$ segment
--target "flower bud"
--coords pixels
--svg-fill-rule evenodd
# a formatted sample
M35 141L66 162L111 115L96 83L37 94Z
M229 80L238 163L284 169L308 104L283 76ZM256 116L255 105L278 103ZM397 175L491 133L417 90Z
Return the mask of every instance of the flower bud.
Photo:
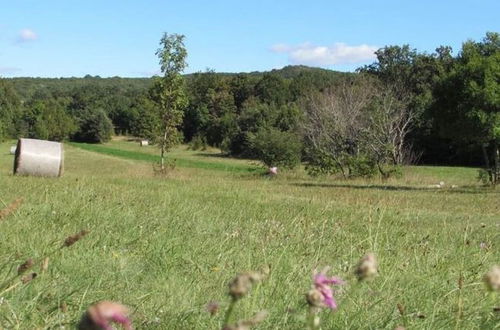
M500 291L500 266L495 265L497 266L493 266L491 270L484 276L484 281L487 287L490 291Z
M372 278L376 276L378 272L378 264L375 255L371 253L370 253L361 258L356 269L355 273L358 278L358 280L367 280Z
M308 303L311 307L324 307L323 299L323 295L322 294L319 290L315 289L311 289L306 295L306 299Z
M229 294L235 299L239 299L248 294L253 285L261 280L262 280L262 275L256 272L248 272L237 275L230 283L229 286Z

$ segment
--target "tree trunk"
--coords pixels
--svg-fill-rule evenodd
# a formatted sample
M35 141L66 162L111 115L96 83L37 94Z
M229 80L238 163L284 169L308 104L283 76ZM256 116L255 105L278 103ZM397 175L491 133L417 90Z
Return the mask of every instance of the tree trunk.
M486 170L489 176L489 180L492 184L494 182L493 179L492 170L490 166L490 163L486 147L487 147L488 144L484 143L480 146L482 146L483 155L485 162Z
M165 127L165 129L162 143L161 148L161 169L162 171L165 170L165 163L164 158L166 146L167 138L167 127Z
M494 155L493 156L494 160L493 179L493 184L496 185L500 180L500 154L498 143L496 140L493 143L493 151Z

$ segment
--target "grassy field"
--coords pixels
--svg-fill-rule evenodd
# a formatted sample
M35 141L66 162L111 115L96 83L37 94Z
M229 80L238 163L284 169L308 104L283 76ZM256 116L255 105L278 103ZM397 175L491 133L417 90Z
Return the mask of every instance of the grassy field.
M72 328L89 304L102 299L119 301L131 307L135 326L140 329L220 329L224 315L210 316L204 308L209 301L219 301L223 309L228 306L227 283L239 272L270 266L270 275L236 306L235 319L250 317L260 310L267 310L270 316L255 329L304 329L306 308L304 294L310 289L312 269L330 265L332 273L348 281L337 293L339 308L336 312L321 312L323 329L393 329L399 325L412 329L500 329L500 313L492 311L500 302L498 296L488 295L481 280L484 273L500 261L500 191L479 187L475 168L407 167L403 178L382 183L378 180L343 181L332 178L310 178L300 169L269 180L252 161L223 158L215 151L190 151L181 146L169 156L176 159L177 167L168 177L154 177L151 162L157 159L155 147L141 147L123 140L100 146L76 144L66 145L65 176L58 179L11 176L13 156L8 155L9 143L0 144L0 210L20 196L24 199L16 211L0 220L0 329L47 329ZM380 274L373 282L356 284L352 274L357 260L368 252L376 253L380 266ZM38 277L23 285L16 276L18 265L32 257ZM91 231L73 246L61 249L64 238L83 229ZM49 254L50 259L48 270L41 273L39 264ZM432 189L427 186L445 181L445 188ZM405 310L402 316L397 304Z

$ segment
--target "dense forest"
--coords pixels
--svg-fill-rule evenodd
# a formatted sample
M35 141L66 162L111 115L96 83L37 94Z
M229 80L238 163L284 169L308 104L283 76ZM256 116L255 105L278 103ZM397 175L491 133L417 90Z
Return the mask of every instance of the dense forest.
M419 52L407 45L383 47L376 52L377 60L372 64L359 68L354 74L301 66L288 66L278 70L237 74L208 71L183 76L183 85L188 101L184 108L179 139L198 149L206 145L218 147L228 154L244 157L258 157L260 152L268 155L271 149L287 153L294 163L300 159L312 164L330 162L348 176L356 171L351 165L353 158L376 162L407 163L494 166L498 172L500 133L500 38L498 33L487 33L483 41L465 41L455 55L450 47L441 46L432 53ZM82 78L0 78L0 139L27 137L54 140L72 140L96 143L108 141L112 134L125 134L155 140L162 131L156 89L158 78L105 78L87 76Z

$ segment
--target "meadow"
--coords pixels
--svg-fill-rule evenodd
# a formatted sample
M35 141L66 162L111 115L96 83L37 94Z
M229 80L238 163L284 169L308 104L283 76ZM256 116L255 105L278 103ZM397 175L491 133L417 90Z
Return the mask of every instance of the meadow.
M477 170L472 168L416 166L404 168L404 176L383 182L378 179L345 181L332 177L309 177L302 168L270 178L254 161L222 157L218 150L193 151L182 145L171 152L168 157L176 159L177 167L165 177L155 177L152 164L157 158L158 150L152 146L140 148L136 143L121 139L103 145L65 144L65 175L57 179L12 176L13 156L8 154L11 143L0 143L0 210L21 197L23 201L15 211L0 221L0 329L48 329L73 328L89 305L99 300L119 301L131 308L134 325L139 329L221 329L224 311L228 304L228 282L240 272L270 267L269 276L236 305L234 320L247 318L265 309L270 315L254 329L306 329L306 302L304 296L311 286L311 276L314 269L331 266L330 273L347 281L337 292L338 310L321 312L323 329L393 329L398 326L414 329L500 329L500 297L488 294L482 281L483 275L500 260L500 190L480 186L476 179ZM353 275L356 262L368 252L375 253L379 262L379 275L373 281L357 283ZM27 283L19 282L16 268L30 257L36 262L32 269L39 275ZM70 247L61 248L65 238L86 229L88 234ZM212 317L205 309L210 300L220 302L222 311ZM49 254L49 263L46 271L40 271L40 264ZM446 184L442 188L429 188L441 181Z

